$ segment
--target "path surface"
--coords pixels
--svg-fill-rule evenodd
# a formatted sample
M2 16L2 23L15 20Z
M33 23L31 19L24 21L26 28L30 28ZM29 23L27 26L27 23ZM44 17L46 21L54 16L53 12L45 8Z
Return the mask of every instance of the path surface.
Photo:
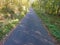
M47 31L42 24L41 20L37 17L36 13L34 12L32 8L30 8L30 12L28 12L26 16L25 15L24 20L23 18L20 24L19 24L13 32L8 38L5 42L4 45L54 45L53 41L52 43L52 38L49 36Z

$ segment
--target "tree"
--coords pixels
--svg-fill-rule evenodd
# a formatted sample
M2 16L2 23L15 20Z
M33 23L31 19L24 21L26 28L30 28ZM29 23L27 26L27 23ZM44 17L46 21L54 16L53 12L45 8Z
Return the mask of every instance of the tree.
M42 8L44 12L48 14L56 15L60 15L60 0L36 0L37 3L35 5L38 3L37 8L39 5L40 10L40 12Z

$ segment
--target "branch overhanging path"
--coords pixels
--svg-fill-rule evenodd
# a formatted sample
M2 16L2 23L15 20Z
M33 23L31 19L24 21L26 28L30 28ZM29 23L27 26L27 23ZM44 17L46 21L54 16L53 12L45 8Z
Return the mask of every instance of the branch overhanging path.
M4 45L55 45L53 42L51 37L49 36L47 31L43 25L41 21L37 16L33 9L31 7L30 10L22 20L20 24L15 28L17 29L14 29L14 31L12 33L4 43Z

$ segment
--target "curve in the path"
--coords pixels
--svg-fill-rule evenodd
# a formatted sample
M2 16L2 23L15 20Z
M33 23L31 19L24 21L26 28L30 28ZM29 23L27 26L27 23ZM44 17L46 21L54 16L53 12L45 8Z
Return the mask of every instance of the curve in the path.
M37 17L36 13L34 12L32 8L30 8L30 10L22 20L21 22L12 33L4 43L4 45L54 45L54 44L51 37L49 36L47 31L42 24L41 20Z

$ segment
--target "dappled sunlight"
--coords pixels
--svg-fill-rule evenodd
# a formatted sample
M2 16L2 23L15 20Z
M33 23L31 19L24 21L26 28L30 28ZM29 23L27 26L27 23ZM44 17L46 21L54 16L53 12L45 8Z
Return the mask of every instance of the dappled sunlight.
M31 5L30 0L0 0L0 28L1 26L0 31L1 35L0 33L1 37L0 35L1 38L0 39L2 39L2 37L8 33L12 28L16 26L19 21L24 17L25 17L26 13L29 12L29 9ZM2 35L2 33L3 33L3 34Z
M49 45L47 44L52 45L54 45L53 39L51 38L49 34L51 33L55 38L56 36L56 40L57 38L60 39L60 31L56 31L60 29L59 27L60 27L59 25L58 27L57 24L58 22L60 24L59 22L60 20L55 22L56 19L58 19L54 17L58 17L56 15L60 16L60 8L59 1L53 0L54 1L50 0L0 0L0 40L5 39L4 38L6 37L4 36L8 37L7 41L4 42L4 40L3 40L4 44L5 45L14 45L12 44L21 45L41 45L39 44L44 45ZM47 25L44 27L43 23L44 24ZM41 20L42 18L43 22ZM45 27L46 27L48 28L46 29ZM47 30L48 29L48 32Z
M20 20L16 19L14 20L10 20L9 23L11 23L17 21L18 22Z
M21 12L22 15L25 16L24 12Z
M22 7L25 12L26 8L25 5L24 7L23 5Z
M60 0L35 0L33 4L32 5L32 6L38 15L43 21L48 30L54 38L55 39L58 41L55 43L60 44ZM46 39L45 41L47 41Z
M43 12L45 10L43 6L43 8L42 7L40 8L41 4L40 6L40 3L38 4L39 1L43 1L42 0L38 0L38 2L36 2L33 0L13 0L11 3L11 0L10 1L6 0L6 2L4 3L6 3L3 8L2 8L0 12L1 16L0 17L3 17L5 19L2 19L6 21L4 22L0 22L1 26L0 24L1 29L0 27L0 33L1 37L0 35L0 40L4 38L3 37L7 36L8 38L4 43L4 41L3 39L4 45L54 45L53 39L49 36L51 35L48 35L49 33L45 27L44 27L43 23L39 17L41 16L38 17L37 15L41 15L42 16L43 15L45 17L43 14L42 15L40 10L42 8L42 10L43 10L42 13L46 13L44 12ZM39 9L37 11L35 9ZM11 4L9 7L10 2ZM38 12L39 10L39 14ZM47 17L46 19L48 19ZM12 6L13 5L15 6ZM37 5L37 8L36 7ZM6 35L7 34L9 35Z

